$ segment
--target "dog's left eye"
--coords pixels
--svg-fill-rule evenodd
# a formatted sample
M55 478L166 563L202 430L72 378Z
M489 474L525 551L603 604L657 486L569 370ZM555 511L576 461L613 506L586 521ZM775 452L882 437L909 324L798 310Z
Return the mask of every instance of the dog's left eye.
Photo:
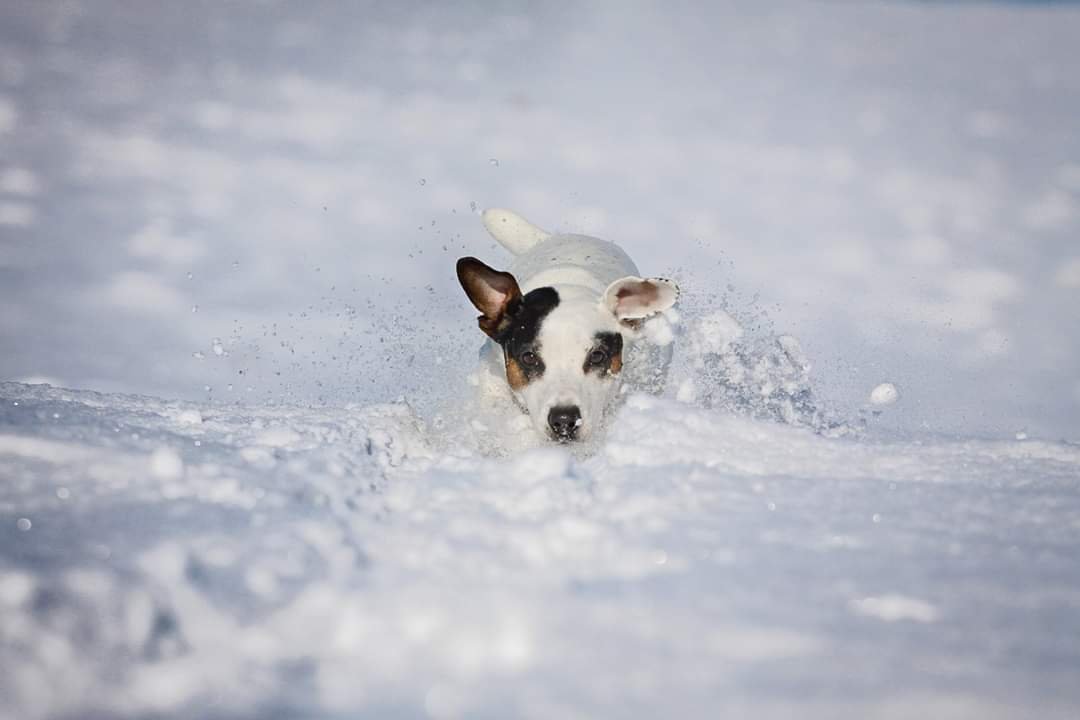
M598 366L606 364L608 357L606 352L601 349L594 349L589 353L588 360L589 364Z

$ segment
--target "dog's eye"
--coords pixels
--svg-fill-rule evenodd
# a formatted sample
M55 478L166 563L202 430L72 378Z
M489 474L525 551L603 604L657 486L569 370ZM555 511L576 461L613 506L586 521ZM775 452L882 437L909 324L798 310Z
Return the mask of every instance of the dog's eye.
M533 367L537 365L539 359L535 352L527 351L520 355L520 360L526 367Z
M598 366L603 365L607 362L608 356L604 350L600 349L593 349L588 356L588 362L592 365Z

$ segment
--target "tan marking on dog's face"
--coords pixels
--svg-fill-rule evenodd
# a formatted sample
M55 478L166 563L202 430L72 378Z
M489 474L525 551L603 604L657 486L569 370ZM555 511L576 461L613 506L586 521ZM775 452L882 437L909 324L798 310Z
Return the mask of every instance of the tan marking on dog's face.
M522 367L515 359L504 353L505 367L507 379L510 386L515 390L520 390L526 386L529 381Z
M616 375L620 373L623 365L622 351L621 350L611 358L609 369L610 374Z

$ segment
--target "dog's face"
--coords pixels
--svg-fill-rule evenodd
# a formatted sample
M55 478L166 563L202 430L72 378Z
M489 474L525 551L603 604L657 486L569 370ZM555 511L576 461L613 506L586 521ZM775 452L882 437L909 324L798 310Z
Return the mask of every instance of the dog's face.
M673 305L677 292L667 281L627 277L612 284L600 299L573 286L535 288L523 296L513 275L495 270L474 258L462 258L457 264L458 277L467 295L480 312L479 327L502 348L507 382L540 433L562 442L587 438L599 425L605 411L618 392L625 337L632 335L640 319Z

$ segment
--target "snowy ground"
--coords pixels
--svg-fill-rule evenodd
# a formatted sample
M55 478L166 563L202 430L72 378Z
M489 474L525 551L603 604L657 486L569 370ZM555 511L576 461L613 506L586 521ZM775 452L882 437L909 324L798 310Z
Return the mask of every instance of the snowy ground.
M220 406L6 384L0 387L0 470L7 479L0 503L0 665L5 718L173 715L177 717L910 717L915 714L936 718L1073 717L1080 706L1078 627L1080 580L1075 557L1080 527L1080 447L1037 441L876 441L827 438L804 429L640 395L631 397L606 441L581 458L548 446L500 459L481 456L466 436L428 426L403 404L328 409Z
M0 7L0 382L0 435L0 718L568 717L1073 718L1080 711L1080 246L1080 6L1071 3L727 2L684 7L641 3L261 3L71 2L16 0ZM508 205L550 229L592 232L622 243L646 273L676 277L684 290L672 380L660 396L631 394L606 436L590 447L491 448L483 427L514 428L514 420L470 406L468 376L481 337L451 268L459 254L500 262L476 210Z

